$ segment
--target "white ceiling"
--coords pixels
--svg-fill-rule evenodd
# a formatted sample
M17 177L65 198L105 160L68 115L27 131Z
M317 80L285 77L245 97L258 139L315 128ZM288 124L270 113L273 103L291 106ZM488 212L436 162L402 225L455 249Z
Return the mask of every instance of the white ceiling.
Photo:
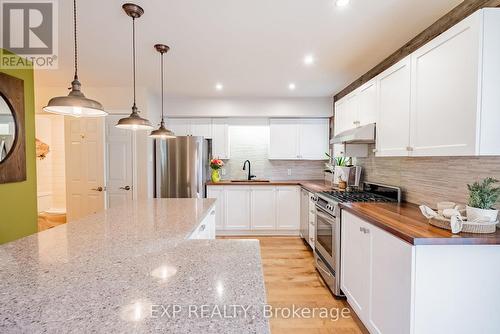
M337 8L331 0L136 0L146 13L136 22L138 54L138 85L146 87L155 93L159 93L159 55L153 48L154 43L166 43L172 50L165 56L167 76L167 94L175 96L304 97L330 96L342 89L462 1L460 0L353 0L347 8ZM111 0L79 0L79 22L80 76L83 86L131 86L131 20L120 8L125 1ZM40 71L36 74L38 86L67 86L72 77L72 0L59 1L59 70ZM303 57L309 53L314 54L316 61L312 67L303 66ZM223 83L224 89L220 92L214 89L217 82ZM297 85L293 92L287 88L292 81Z

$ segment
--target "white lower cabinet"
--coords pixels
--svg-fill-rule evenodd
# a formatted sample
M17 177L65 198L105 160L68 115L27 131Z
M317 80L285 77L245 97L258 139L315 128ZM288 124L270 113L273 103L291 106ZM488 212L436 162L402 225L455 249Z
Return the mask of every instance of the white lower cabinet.
M252 186L227 186L211 185L207 187L207 197L217 199L216 208L221 214L216 214L217 230L221 232L227 231L228 234L252 234L260 231L271 234L298 234L300 222L300 186L268 186L264 185Z
M298 230L300 227L300 198L299 187L295 186L278 186L277 189L277 229L294 230Z
M224 229L233 230L241 230L250 229L250 187L244 186L230 186L224 187L225 197L226 198L225 207L226 216L225 220Z
M398 334L410 333L411 317L411 306L413 251L413 246L345 211L342 211L342 218L341 283L342 289L353 309L371 333Z
M260 186L256 187L251 187L251 228L255 230L274 230L276 227L276 187L272 186Z
M216 219L216 208L214 208L204 220L199 224L195 230L189 237L189 239L205 239L209 240L211 239L215 239L216 235L216 225L215 227Z

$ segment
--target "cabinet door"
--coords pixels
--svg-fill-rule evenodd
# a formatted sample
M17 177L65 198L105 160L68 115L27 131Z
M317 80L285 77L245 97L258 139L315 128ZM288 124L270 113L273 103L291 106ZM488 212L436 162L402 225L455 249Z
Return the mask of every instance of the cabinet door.
M359 91L357 95L358 104L357 109L357 118L355 121L359 127L371 123L376 123L377 121L377 90L376 80L372 80L372 81L362 86Z
M278 186L277 189L277 229L284 230L299 230L300 226L300 200L299 187L293 186Z
M251 189L251 228L254 230L274 230L276 227L276 188L271 186L253 186Z
M327 159L326 154L329 150L329 119L324 118L322 119L299 119L299 158L306 160L323 160Z
M354 127L353 123L354 119L354 115L351 112L349 108L353 106L352 102L348 104L348 97L345 97L339 101L335 105L334 131L335 135L337 135L342 132Z
M225 194L224 187L220 186L207 186L207 198L212 198L216 199L215 216L215 226L217 230L224 230L225 212L224 210L225 206Z
M477 125L479 65L480 34L479 15L473 15L459 23L421 48L412 55L412 103L410 145L412 149L411 156L443 156L474 155L476 151L476 129Z
M394 334L399 334L410 333L412 300L411 298L412 286L411 277L412 279L413 248L411 245L374 226L370 226L369 231L372 235L372 244L371 255L372 259L370 311L369 322L375 333Z
M209 118L192 118L194 119L190 119L190 135L195 136L199 136L203 137L207 139L211 139L212 137L212 120Z
M169 118L167 121L166 127L171 130L173 131L176 136L185 136L190 135L190 123L189 119L173 118Z
M357 217L343 210L342 212L341 225L342 242L341 245L341 265L342 269L341 274L341 282L342 290L345 294L350 304L362 321L366 324L369 316L368 312L370 296L370 262L371 234L364 231L369 226Z
M225 188L226 201L225 205L226 213L225 230L246 230L250 229L250 188L243 186L229 186Z
M212 156L216 158L223 159L229 159L230 155L229 154L229 142L228 123L227 119L213 119L212 124Z
M377 124L377 143L376 156L408 156L410 124L410 91L411 87L410 74L410 58L407 57L384 72L378 78L378 104L379 118Z
M298 128L296 119L270 119L270 136L269 159L298 159L299 154L298 145Z
M301 237L307 241L308 241L309 237L309 193L306 189L301 189L300 194L301 194L300 201L300 233Z

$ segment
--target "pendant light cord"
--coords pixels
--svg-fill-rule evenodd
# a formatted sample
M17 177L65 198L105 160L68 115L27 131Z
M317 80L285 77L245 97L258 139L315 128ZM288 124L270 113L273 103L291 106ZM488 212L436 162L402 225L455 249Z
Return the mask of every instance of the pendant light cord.
M136 63L135 56L136 58L135 39L135 17L131 18L133 19L133 107L136 108Z
M74 15L73 19L74 27L74 65L75 69L74 78L76 81L78 78L78 59L77 34L77 7L76 0L74 0L73 3Z
M161 52L161 93L161 121L163 124L164 120L164 62L163 60L164 52Z

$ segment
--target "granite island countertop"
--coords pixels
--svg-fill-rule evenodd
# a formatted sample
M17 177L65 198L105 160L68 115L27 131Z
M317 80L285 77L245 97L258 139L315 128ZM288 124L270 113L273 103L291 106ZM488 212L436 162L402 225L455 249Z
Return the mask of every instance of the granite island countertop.
M269 333L269 324L263 313L263 306L266 301L259 246L257 240L187 240L187 238L214 207L215 199L156 199L135 202L129 207L115 208L33 235L0 246L0 333L74 332L143 333Z

